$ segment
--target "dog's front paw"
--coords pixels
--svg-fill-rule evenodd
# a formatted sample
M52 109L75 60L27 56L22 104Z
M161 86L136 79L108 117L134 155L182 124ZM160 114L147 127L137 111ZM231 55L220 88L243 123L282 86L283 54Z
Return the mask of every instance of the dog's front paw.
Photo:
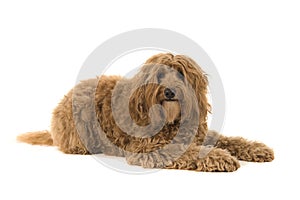
M214 148L204 157L201 156L196 162L197 167L196 171L213 172L232 172L237 170L240 166L239 162L236 157L232 156L230 153L225 150L216 148Z
M246 161L255 162L269 162L273 160L274 160L274 153L272 149L265 145L266 144L256 142L252 142L248 148L242 151L238 157L238 159Z
M131 165L135 165L144 167L145 168L163 168L166 166L171 164L171 161L168 160L161 156L160 154L156 153L135 153L137 154L132 154L126 157L127 163Z

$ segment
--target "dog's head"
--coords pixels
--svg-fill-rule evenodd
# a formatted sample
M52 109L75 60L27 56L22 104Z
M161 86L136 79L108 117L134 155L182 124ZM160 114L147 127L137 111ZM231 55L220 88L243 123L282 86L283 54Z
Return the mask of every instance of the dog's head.
M131 80L133 84L133 90L129 102L129 108L131 117L139 126L145 126L152 122L150 120L159 120L163 117L169 125L175 124L185 120L200 119L197 123L207 130L206 123L207 112L211 109L206 97L208 81L205 74L197 64L197 63L187 56L181 55L175 55L168 53L166 54L159 54L149 58L136 76ZM150 108L155 105L160 105L164 108L162 113L160 109L151 113Z

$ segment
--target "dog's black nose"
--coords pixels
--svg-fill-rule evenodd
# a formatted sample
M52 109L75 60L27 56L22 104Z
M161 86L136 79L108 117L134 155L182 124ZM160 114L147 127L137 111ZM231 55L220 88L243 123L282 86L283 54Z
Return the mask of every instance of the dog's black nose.
M175 93L174 90L172 90L168 88L167 87L164 91L164 94L167 99L171 99L175 97Z

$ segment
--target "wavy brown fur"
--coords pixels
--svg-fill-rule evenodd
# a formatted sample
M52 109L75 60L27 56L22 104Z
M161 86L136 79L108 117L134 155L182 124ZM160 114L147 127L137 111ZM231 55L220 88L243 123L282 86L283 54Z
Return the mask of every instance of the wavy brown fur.
M274 159L273 151L263 143L251 142L239 137L225 137L213 131L208 131L207 124L207 115L210 110L210 106L206 97L208 84L205 74L195 62L186 56L167 53L156 55L147 60L140 72L130 79L123 78L118 76L102 76L98 78L82 81L65 96L56 108L53 113L50 135L46 132L37 132L19 136L18 140L33 144L42 144L55 145L59 147L62 152L73 154L89 154L102 153L115 156L125 156L128 163L149 168L183 169L201 171L234 171L240 166L238 160L261 162L270 161ZM166 100L165 93L166 88L173 88L175 95L173 101ZM158 105L164 110L152 109ZM128 102L123 99L126 95ZM194 94L190 93L192 89Z
M28 143L34 145L43 145L52 146L53 144L53 140L49 132L45 130L46 131L29 132L25 134L19 135L17 138L18 141Z

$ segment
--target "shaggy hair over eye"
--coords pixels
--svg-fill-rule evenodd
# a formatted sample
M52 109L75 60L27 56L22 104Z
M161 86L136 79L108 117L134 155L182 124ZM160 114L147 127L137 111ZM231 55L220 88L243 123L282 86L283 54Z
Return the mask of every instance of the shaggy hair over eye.
M51 131L31 132L18 136L18 140L32 144L49 145L58 146L61 151L70 154L102 154L125 157L129 164L150 168L182 169L200 171L234 171L240 167L238 160L261 162L272 161L274 157L273 150L262 143L249 141L240 137L226 137L214 131L209 131L207 124L207 114L211 111L207 98L208 79L205 73L196 62L187 56L168 53L162 53L153 56L147 60L136 75L129 79L118 76L101 76L94 79L85 80L78 84L65 96L54 110L51 125Z

